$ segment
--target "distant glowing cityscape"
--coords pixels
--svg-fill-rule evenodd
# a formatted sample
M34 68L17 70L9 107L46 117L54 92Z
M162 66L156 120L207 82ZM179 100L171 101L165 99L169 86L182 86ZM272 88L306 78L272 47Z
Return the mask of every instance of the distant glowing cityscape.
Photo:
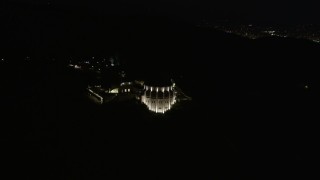
M290 25L292 26L286 25L262 25L247 23L232 23L227 21L215 22L209 22L204 20L197 26L202 27L207 27L212 28L223 31L227 33L235 34L244 37L251 39L256 39L265 37L269 37L273 36L286 38L287 37L301 39L309 40L316 43L320 43L320 27L316 25L311 24L301 25Z

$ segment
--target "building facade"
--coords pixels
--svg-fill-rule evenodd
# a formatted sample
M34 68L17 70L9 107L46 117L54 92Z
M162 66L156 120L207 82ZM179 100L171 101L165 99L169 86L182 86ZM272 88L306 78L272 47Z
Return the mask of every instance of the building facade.
M141 99L142 103L143 103L147 106L149 110L154 112L157 113L164 113L172 108L172 107L176 102L176 94L174 84L172 84L168 86L154 86L146 85L145 83L144 87L143 92Z

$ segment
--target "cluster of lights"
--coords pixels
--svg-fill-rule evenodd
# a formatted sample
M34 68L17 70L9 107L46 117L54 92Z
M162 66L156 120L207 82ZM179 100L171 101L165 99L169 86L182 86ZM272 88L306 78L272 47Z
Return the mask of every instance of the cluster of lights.
M273 30L269 30L271 31L265 31L265 33L267 33L273 36L274 34L275 36L275 31Z
M124 82L120 84L120 86L131 85L133 83L129 82Z
M124 92L130 92L130 89L124 89Z
M158 92L160 88L162 92L169 91L171 90L172 91L174 86L173 84L173 86L163 87L153 87L145 86L145 90L149 90L149 88L152 93L155 89L156 92Z
M74 68L77 69L81 69L81 66L77 65L74 65Z
M88 58L90 59L82 60L80 57L80 61L77 62L79 63L70 63L73 61L71 58L69 66L75 67L76 65L80 67L81 65L81 69L84 68L84 69L87 68L91 70L95 70L93 69L97 68L97 72L100 73L98 72L104 69L102 68L106 68L115 66L119 65L119 62L116 62L116 59L112 58L112 57L107 60L108 59L104 58L101 59L94 56L90 57ZM106 62L107 61L110 63L105 64ZM79 67L78 69L80 69ZM82 66L83 65L85 66Z

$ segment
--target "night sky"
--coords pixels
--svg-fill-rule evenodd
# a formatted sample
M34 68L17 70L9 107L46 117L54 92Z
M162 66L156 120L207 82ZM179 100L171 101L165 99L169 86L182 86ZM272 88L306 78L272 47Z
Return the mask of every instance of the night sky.
M313 0L258 0L244 0L240 1L236 0L211 0L177 0L173 1L167 0L156 0L152 1L142 0L133 1L123 0L114 1L92 0L70 0L66 1L62 0L11 0L7 2L28 3L36 5L43 4L47 4L51 6L74 8L85 8L93 12L112 13L127 14L140 12L159 13L159 14L177 17L187 20L208 19L230 19L256 21L262 21L282 23L317 23L320 12L316 9L319 5L319 1Z

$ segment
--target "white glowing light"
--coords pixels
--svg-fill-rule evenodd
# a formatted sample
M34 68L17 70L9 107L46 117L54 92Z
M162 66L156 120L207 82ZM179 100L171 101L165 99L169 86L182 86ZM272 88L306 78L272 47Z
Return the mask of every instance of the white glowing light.
M119 89L117 88L113 89L109 92L111 93L116 94L119 92Z
M174 94L172 96L170 91L169 91L173 87L167 86L169 87L155 87L149 86L151 87L145 86L145 91L149 90L150 88L152 92L154 89L158 92L159 90L163 92L167 90L169 92L169 96L157 96L147 97L146 92L142 95L141 100L141 102L147 105L148 109L153 112L158 113L162 113L162 114L171 109L173 107L171 106L175 104L176 93L172 93Z

